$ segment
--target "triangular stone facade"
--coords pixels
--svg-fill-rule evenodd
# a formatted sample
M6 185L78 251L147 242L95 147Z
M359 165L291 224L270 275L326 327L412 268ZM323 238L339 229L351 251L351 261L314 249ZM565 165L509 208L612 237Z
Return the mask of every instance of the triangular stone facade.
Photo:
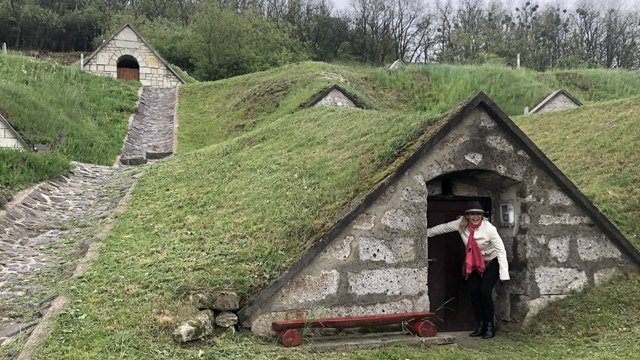
M537 105L536 107L529 112L529 114L539 113L562 110L573 108L577 107L582 106L582 103L565 90L561 89L554 92Z
M360 108L364 108L361 104L343 88L337 85L333 85L328 87L319 95L314 99L305 107L324 106L329 106L348 107L353 108L355 107Z
M425 134L417 151L397 165L397 170L382 181L344 216L327 234L278 279L261 292L252 305L240 312L241 323L259 334L270 335L272 321L302 319L309 314L314 317L356 316L436 310L445 299L437 299L441 287L461 276L461 266L443 270L442 275L433 273L453 251L438 259L433 258L432 238L427 242L426 229L438 224L436 204L466 203L469 199L483 199L490 204L491 221L498 229L507 249L511 280L496 286L496 317L500 325L518 325L528 322L535 313L547 304L589 284L599 284L615 275L639 270L640 254L628 241L486 95L479 93L457 106L436 125L440 130ZM500 219L501 204L514 208L513 223L503 225ZM440 311L441 315L463 313L462 309ZM455 301L444 305L449 308L460 306Z
M30 147L21 137L2 115L0 115L0 148L10 148L23 150L27 151L31 151Z
M133 80L138 80L145 86L162 87L175 87L186 82L171 67L142 37L128 22L116 32L83 62L83 69L96 74L105 74L117 78L123 78L127 80L132 80L129 76L137 77ZM124 63L133 64L133 67L122 68ZM127 73L123 70L133 70Z

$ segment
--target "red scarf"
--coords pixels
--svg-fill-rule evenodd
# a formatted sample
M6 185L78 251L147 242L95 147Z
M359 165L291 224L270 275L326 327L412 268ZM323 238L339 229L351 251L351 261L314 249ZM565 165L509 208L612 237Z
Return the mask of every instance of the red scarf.
M471 274L475 269L481 276L485 270L485 263L483 257L479 248L474 238L474 234L475 230L479 228L482 222L482 219L476 228L472 227L471 222L468 223L468 227L470 232L468 240L466 252L465 269L465 280L468 279L469 274Z

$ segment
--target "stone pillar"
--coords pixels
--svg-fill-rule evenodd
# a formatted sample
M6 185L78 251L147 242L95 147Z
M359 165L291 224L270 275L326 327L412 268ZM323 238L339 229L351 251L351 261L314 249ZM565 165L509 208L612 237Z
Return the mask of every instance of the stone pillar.
M517 67L519 70L520 66L520 54L517 54Z
M80 70L83 70L84 56L83 52L82 54L81 52L80 67L79 65Z
M2 52L3 54L7 54L7 50L6 43L2 43Z

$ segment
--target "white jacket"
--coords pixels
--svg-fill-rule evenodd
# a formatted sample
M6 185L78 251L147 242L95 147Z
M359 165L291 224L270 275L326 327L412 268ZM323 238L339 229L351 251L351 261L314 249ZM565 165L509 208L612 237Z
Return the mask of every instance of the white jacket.
M504 244L496 229L489 221L483 220L479 228L474 231L474 238L482 254L485 261L489 261L498 258L499 270L499 276L502 281L510 279L509 275L507 258ZM459 219L433 227L428 229L428 237L432 237L451 232L458 231L461 218ZM469 235L469 229L467 228L460 234L465 246L467 246Z

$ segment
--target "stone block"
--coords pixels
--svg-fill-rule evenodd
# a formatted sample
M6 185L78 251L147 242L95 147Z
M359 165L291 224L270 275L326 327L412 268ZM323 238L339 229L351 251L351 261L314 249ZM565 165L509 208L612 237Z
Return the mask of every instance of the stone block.
M497 136L488 136L486 140L486 143L490 146L496 149L503 151L511 152L515 149L513 147L508 141L501 137Z
M612 258L619 259L621 256L621 252L605 235L598 237L590 237L578 236L577 241L579 255L582 260L589 261L597 261L604 258Z
M427 194L424 194L426 193L420 191L414 190L410 187L406 187L402 192L402 199L406 201L420 203L426 203L427 201Z
M142 74L149 74L151 73L151 69L147 67L140 67L139 71L141 75Z
M198 313L195 318L185 321L174 330L172 336L173 340L180 343L184 343L202 338L212 334L214 325L214 319L213 312L208 309Z
M158 71L159 70L155 68L151 68L151 73L155 75L157 75Z
M18 323L12 324L8 326L1 330L0 331L0 338L7 337L11 337L34 326L38 324L37 322L33 322L29 323Z
M120 160L121 164L126 165L140 165L145 164L147 163L147 159L143 157L133 157L129 158L121 158Z
M539 224L544 226L553 225L569 225L592 224L591 220L585 216L572 216L568 214L561 215L541 215L539 219Z
M331 317L342 317L363 316L380 315L413 312L413 305L411 301L407 299L402 300L386 303L377 303L372 305L358 306L343 306L326 309L316 316L316 318Z
M483 157L482 154L476 153L469 153L465 155L465 159L475 165L477 165L481 162Z
M495 121L492 119L490 115L483 111L480 115L480 125L489 129L491 129L495 127L496 125Z
M455 137L445 143L444 147L456 147L465 142L469 140L470 140L470 136L467 134L463 134L465 135Z
M297 276L288 282L281 290L279 296L279 300L286 304L296 304L321 300L325 299L329 296L336 294L338 289L339 273L335 270L329 271L322 271L320 275L301 275Z
M546 295L569 294L573 290L580 290L588 280L585 272L577 269L571 268L549 267L540 267L535 270L535 278L541 295Z
M398 295L416 295L427 290L427 283L428 275L427 268L411 269L413 268L400 268L398 269L387 269L365 270L358 273L348 272L349 288L349 292L359 295L375 294Z
M143 86L152 86L151 81L147 79L144 80L142 79L139 81L141 82Z
M152 55L146 55L145 58L145 62L147 66L153 68L157 68L159 65L159 60L156 56Z
M101 53L97 54L97 64L100 65L107 65L109 62L110 55L107 53Z
M133 31L129 28L124 28L116 37L116 39L124 40L129 41L139 41L139 39L135 32Z
M139 49L141 44L136 41L116 40L115 41L116 45L118 48L129 49Z
M97 71L100 72L104 72L105 68L105 66L103 65L97 65Z
M542 296L536 299L529 300L527 304L528 309L527 313L523 322L523 326L530 326L531 322L539 312L550 304L550 303L566 297L566 295L553 295L549 296Z
M555 257L560 262L564 262L569 259L570 251L570 245L571 239L568 235L564 237L558 237L550 239L548 245L551 257Z
M332 259L345 260L349 258L351 251L351 242L356 238L353 236L348 236L338 239L334 239L331 244L324 249L321 254L320 257L324 259Z
M272 328L271 326L272 322L281 321L285 321L302 320L306 318L309 310L289 310L291 311L273 312L261 315L254 319L251 323L251 331L255 334L263 336L272 336L273 334Z
M414 249L415 240L410 238L400 238L392 240L381 240L374 238L367 238L361 237L359 240L359 255L361 261L383 261L387 263L393 263L411 261L415 259L415 247Z
M233 311L239 309L239 296L235 292L227 291L213 291L209 292L199 293L190 296L191 301L198 309L211 309L219 311Z
M617 268L605 268L607 269L602 269L597 271L594 275L594 281L595 285L600 285L609 281L610 280L614 277L620 275L622 275L622 272Z
M109 66L117 66L117 60L115 59L110 59L108 63Z
M104 67L104 70L107 72L117 72L117 66L112 66L108 65Z
M238 319L237 315L232 312L228 311L222 311L215 319L215 324L221 327L223 327L227 328L235 325L238 323Z
M527 167L519 164L513 164L512 167L513 169L513 173L511 177L519 181L521 181L524 179L524 175L526 171Z
M353 225L353 229L360 230L369 230L373 229L376 217L376 215L374 214L361 214L356 217L356 218Z
M17 139L13 138L0 138L0 148L20 148L20 145Z
M572 200L565 194L561 191L555 190L550 190L549 193L549 200L550 204L559 204L567 206L573 205L574 204Z
M385 211L381 219L381 223L391 228L403 230L408 231L416 228L420 226L420 223L418 219L418 214L408 213L401 209L392 209ZM426 218L424 221L426 222Z

